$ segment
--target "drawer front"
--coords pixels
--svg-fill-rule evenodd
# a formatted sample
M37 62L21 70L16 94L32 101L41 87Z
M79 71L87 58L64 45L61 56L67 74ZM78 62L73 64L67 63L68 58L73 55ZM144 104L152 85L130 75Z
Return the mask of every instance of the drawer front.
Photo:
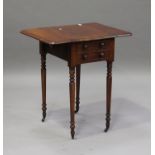
M102 40L92 41L87 42L77 43L74 44L71 52L72 60L72 64L75 65L85 63L91 62L100 61L106 60L113 61L114 57L114 39L106 39Z

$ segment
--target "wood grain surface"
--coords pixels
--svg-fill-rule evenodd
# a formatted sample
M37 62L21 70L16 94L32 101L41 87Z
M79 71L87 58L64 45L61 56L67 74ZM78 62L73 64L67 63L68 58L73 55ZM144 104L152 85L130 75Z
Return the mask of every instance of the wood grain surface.
M43 42L50 44L55 44L70 43L84 41L96 40L101 39L118 37L123 36L133 35L131 33L126 31L114 28L97 23L83 23L85 24L68 25L62 26L46 27L38 28L34 28L23 30L20 32L25 35L26 35Z

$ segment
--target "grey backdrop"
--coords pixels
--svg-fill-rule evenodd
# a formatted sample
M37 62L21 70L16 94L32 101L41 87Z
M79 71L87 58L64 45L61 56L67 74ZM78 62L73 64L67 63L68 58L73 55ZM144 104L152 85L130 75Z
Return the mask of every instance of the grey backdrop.
M131 152L127 150L133 149L135 154L149 154L150 148L150 60L150 0L10 0L5 0L4 3L4 130L4 149L5 155L12 155L37 153L58 154L73 154L73 150L77 148L77 154L100 154L100 152L108 154L114 154L117 150L119 154L126 154ZM105 104L105 86L106 64L101 62L82 65L81 108L82 109L78 116L79 117L77 139L83 139L75 142L69 140L69 115L64 112L69 111L68 86L68 69L66 63L52 56L48 56L47 63L48 78L47 79L48 85L47 89L49 114L48 121L44 125L40 123L40 106L41 102L40 71L40 58L38 48L38 42L20 34L19 31L26 28L35 27L81 23L85 22L98 22L129 31L133 33L133 37L116 38L116 55L113 70L113 105L114 103L113 114L117 119L113 120L113 127L106 136L100 129L104 128L104 120L105 108L103 108L103 115L99 115L102 111L94 111L95 104L102 107L103 101ZM125 143L117 143L117 139L123 141L128 141ZM124 113L120 110L123 102L123 107ZM122 117L127 118L122 121ZM130 132L134 135L130 137ZM114 147L111 151L110 146ZM102 125L96 128L94 127Z

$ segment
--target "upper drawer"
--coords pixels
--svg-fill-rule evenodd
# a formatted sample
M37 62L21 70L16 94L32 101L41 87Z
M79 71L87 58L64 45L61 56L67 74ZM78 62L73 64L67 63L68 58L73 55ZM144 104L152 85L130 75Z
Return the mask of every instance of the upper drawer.
M72 47L71 55L72 59L71 60L73 65L75 65L85 63L97 61L106 60L113 61L114 57L114 39L103 39L105 40L100 40L84 42L81 42L73 44Z
M98 40L100 41L96 40L98 41L92 41L80 43L77 45L78 51L79 53L92 52L92 53L95 52L110 50L111 46L110 48L110 41L108 40Z

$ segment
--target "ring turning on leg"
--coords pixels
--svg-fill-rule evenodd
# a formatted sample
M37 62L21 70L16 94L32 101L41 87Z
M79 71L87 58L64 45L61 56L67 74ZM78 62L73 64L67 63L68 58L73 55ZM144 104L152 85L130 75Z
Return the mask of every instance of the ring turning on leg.
M75 67L69 67L70 83L69 81L70 96L70 120L71 118L70 122L71 134L72 139L74 139L75 131L74 132L75 126L75 116L74 112L75 106L75 78L74 80L75 76Z

